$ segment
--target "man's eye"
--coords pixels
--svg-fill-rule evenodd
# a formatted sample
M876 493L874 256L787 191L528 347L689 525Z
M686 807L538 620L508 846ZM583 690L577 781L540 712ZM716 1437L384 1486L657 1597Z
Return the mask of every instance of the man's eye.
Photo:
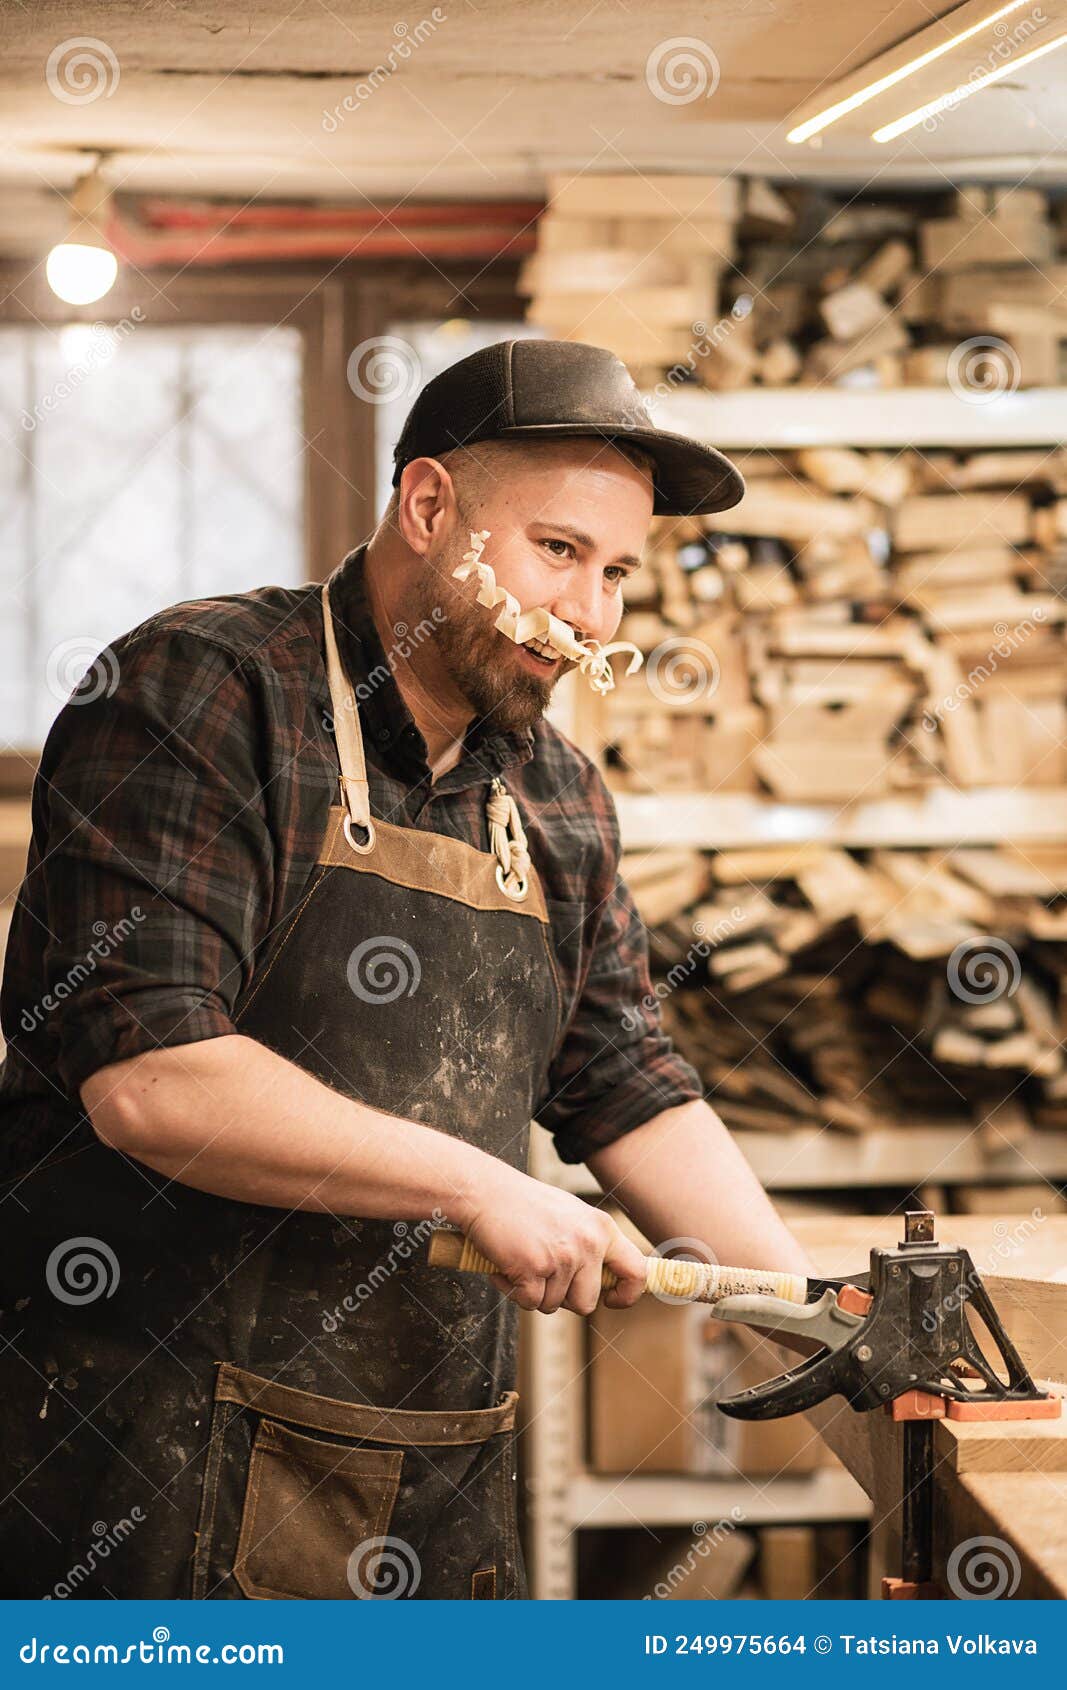
M627 579L629 572L621 566L606 566L604 573L606 578L610 577L613 582L621 582Z
M541 543L548 547L561 547L561 551L554 552L554 556L562 556L567 555L576 556L575 548L571 542L558 538L547 538Z

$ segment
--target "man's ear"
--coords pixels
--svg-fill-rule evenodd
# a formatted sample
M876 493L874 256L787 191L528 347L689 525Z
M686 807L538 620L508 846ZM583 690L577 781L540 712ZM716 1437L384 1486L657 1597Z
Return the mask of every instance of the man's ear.
M454 485L448 471L436 458L421 457L412 460L404 467L398 489L397 527L408 546L423 557L440 541L445 531L459 519Z

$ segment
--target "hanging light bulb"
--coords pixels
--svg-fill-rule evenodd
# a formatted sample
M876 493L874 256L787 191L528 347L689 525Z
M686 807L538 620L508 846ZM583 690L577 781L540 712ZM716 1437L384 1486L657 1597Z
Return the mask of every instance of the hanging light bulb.
M71 199L71 223L68 238L51 249L46 261L46 275L53 292L66 303L74 305L90 304L102 298L113 286L118 272L117 260L107 241L104 231L110 194L102 179L99 168L94 168L79 182Z

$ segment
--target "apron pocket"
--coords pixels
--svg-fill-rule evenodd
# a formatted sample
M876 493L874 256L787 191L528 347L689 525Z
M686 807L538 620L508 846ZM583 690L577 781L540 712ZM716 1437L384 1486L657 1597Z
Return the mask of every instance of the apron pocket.
M260 1421L252 1449L234 1569L235 1580L246 1597L261 1599L351 1599L363 1591L351 1585L348 1574L350 1557L387 1533L400 1482L403 1452L394 1450L346 1447L303 1436L270 1420Z
M192 1597L224 1599L470 1598L475 1574L478 1598L522 1596L524 1587L514 1514L514 1429L517 1395L508 1391L494 1407L452 1411L396 1409L326 1397L222 1363L218 1367L200 1514L192 1562Z

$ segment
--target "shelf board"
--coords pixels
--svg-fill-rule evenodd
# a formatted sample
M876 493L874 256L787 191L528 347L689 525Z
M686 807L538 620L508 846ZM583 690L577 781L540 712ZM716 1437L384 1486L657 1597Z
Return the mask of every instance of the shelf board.
M861 1520L869 1517L872 1505L863 1490L846 1470L832 1466L803 1476L782 1475L762 1478L735 1477L719 1479L688 1475L576 1475L569 1484L568 1511L572 1528L629 1527L642 1523L652 1526L692 1526L695 1520L714 1522L729 1519L734 1508L741 1512L746 1526L798 1522Z
M997 448L1055 445L1062 441L1067 389L1046 387L1000 394L990 400L959 396L949 386L856 389L841 387L756 388L735 393L713 393L695 386L681 386L663 398L646 397L657 425L722 449L792 450L811 446Z
M613 794L625 850L664 846L724 849L812 843L858 848L963 846L976 844L1061 842L1067 838L1067 787L977 788L962 792L942 785L916 793L837 805L785 803L747 793L670 792L660 795L620 792Z
M885 1186L915 1186L931 1181L941 1184L1027 1184L1038 1178L1067 1183L1067 1131L1030 1131L1017 1145L991 1151L970 1120L955 1124L888 1126L860 1134L828 1128L796 1128L773 1132L735 1131L732 1135L764 1185L774 1192L841 1188L858 1189ZM586 1166L560 1163L540 1132L531 1171L537 1176L583 1197L600 1197L599 1186Z
M804 1128L768 1133L738 1131L733 1135L762 1183L773 1191L796 1191L835 1187L854 1188L901 1185L971 1183L1027 1183L1039 1178L1067 1182L1067 1132L1031 1131L1015 1145L992 1151L971 1122L954 1125L892 1127L856 1134L829 1129Z

